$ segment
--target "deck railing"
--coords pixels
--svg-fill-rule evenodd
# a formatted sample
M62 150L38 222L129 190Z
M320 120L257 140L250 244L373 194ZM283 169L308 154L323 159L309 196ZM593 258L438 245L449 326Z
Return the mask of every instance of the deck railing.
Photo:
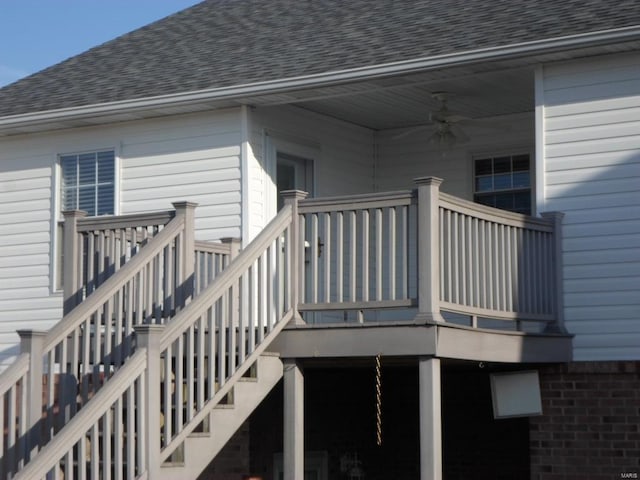
M400 309L395 319L423 321L443 321L442 312L451 312L468 316L470 326L478 326L478 318L554 323L560 319L561 311L558 304L560 249L558 240L561 234L559 216L553 213L542 219L490 208L439 192L440 178L416 179L418 189L410 191L303 200L299 204L301 236L304 243L306 265L301 272L301 312L325 312L325 320L357 319L363 322L366 310ZM417 308L411 318L407 310L410 306ZM342 317L329 312L346 311Z

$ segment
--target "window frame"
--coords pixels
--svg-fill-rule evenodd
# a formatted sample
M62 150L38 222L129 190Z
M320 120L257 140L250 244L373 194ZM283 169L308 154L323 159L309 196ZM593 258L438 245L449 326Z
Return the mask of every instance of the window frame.
M482 205L488 206L477 201L477 196L485 194L516 193L521 192L528 192L530 201L530 212L523 215L536 216L535 187L536 189L535 166L535 155L531 148L521 148L504 149L491 151L475 152L470 157L472 174L471 179L471 197L473 202ZM529 162L528 172L529 174L529 186L504 189L494 189L481 192L477 190L477 186L476 182L477 178L477 163L479 160L494 159L504 157L509 157L511 158L527 154ZM501 209L514 213L523 213L512 210ZM513 169L511 169L510 173L513 173ZM500 209L500 207L490 207ZM492 173L492 176L496 174Z

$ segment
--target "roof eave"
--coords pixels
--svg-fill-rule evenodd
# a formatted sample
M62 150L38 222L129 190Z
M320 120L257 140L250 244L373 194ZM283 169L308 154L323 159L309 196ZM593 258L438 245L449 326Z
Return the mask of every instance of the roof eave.
M227 87L215 88L150 97L51 110L0 117L0 131L53 122L69 121L98 116L139 112L147 110L208 102L230 100L310 88L314 88L358 81L363 81L398 75L416 73L430 70L460 66L476 63L506 60L514 58L541 55L561 51L640 40L640 26L623 28L555 38L497 47L488 48L350 69Z

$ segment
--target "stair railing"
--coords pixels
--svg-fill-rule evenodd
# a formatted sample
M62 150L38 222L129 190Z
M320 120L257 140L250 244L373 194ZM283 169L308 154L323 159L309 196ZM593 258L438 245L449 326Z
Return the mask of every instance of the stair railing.
M48 332L21 332L23 352L28 352L26 372L22 353L17 364L0 375L0 420L8 441L0 440L3 476L9 478L61 429L133 353L134 325L164 323L185 305L193 293L194 262L193 219L195 204L183 202L174 204L176 212L172 220L147 241L145 246L91 293Z
M21 480L63 476L67 478L93 478L108 470L113 478L156 478L160 467L196 428L205 421L212 410L231 390L236 381L245 373L289 321L298 317L295 301L301 251L296 247L299 235L297 201L305 195L296 191L290 193L285 206L263 231L197 296L164 325L147 324L134 326L137 349L96 394L14 479ZM14 367L14 376L21 373Z

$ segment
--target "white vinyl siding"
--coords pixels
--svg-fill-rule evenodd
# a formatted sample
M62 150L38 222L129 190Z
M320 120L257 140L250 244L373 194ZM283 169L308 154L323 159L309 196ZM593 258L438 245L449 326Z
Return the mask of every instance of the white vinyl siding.
M61 311L59 297L50 296L50 283L49 272L52 200L52 174L56 158L39 151L28 153L22 150L23 142L4 141L0 151L0 235L0 365L6 364L17 352L17 329L36 329L47 328L59 318Z
M61 153L101 151L114 147L117 169L115 173L116 195L120 200L115 206L117 213L136 213L170 209L173 201L188 200L200 204L196 210L196 237L200 239L217 239L227 236L240 237L241 188L240 183L239 110L235 109L161 119L116 124L109 126L68 130L45 134L0 139L0 303L0 363L6 363L16 352L18 337L15 331L20 328L48 329L61 319L62 311L62 298L60 293L51 293L53 271L50 264L54 238L54 222L62 206L60 196L61 178L56 182L55 170Z
M564 211L564 278L566 327L574 335L574 359L579 360L640 360L640 216L640 69L637 56L621 55L547 66L543 73L544 121L545 197L542 201L546 210Z

